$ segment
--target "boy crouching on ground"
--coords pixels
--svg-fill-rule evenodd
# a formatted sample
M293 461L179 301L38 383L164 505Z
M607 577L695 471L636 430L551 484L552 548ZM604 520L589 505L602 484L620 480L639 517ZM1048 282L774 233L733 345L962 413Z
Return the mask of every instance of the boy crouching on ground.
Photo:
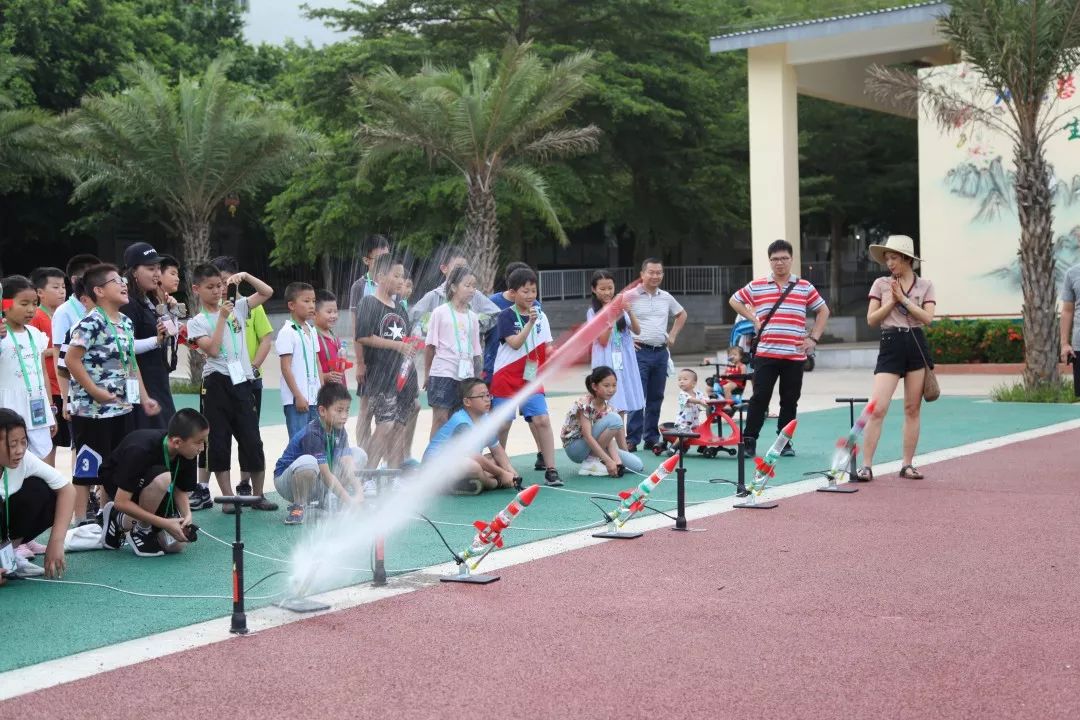
M335 382L325 384L319 389L316 400L318 419L313 420L291 438L274 471L274 484L278 493L290 503L284 523L290 525L303 524L306 506L314 500L320 509L326 509L334 504L330 497L335 497L343 507L363 501L362 491L356 482L355 468L367 462L366 454L360 448L350 449L345 427L349 416L351 397L345 385ZM355 494L349 495L350 486Z
M207 441L209 426L205 417L193 409L180 409L171 419L167 430L145 429L129 433L103 462L99 474L104 489L111 500L103 507L104 545L106 549L120 549L126 538L135 554L141 557L152 557L181 552L193 538L189 493L195 489L197 481L197 459Z

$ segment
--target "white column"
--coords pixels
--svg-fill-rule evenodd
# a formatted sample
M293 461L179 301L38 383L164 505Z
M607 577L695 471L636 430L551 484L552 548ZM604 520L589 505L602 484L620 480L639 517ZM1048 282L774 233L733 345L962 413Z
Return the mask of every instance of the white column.
M780 44L748 49L748 78L752 259L755 277L768 273L767 247L775 239L785 239L794 246L793 272L800 273L800 241L797 94L796 69L786 62L786 45Z

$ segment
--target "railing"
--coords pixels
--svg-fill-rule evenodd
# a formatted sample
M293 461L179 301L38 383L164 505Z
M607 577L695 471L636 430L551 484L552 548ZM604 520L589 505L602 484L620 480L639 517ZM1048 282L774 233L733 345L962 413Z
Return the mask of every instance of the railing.
M666 266L664 270L663 288L674 295L719 295L731 292L749 282L752 276L752 266ZM570 270L545 270L539 272L539 295L541 300L554 300L586 298L591 296L591 279L595 269L574 269ZM637 267L608 268L614 277L616 288L622 288L638 276Z

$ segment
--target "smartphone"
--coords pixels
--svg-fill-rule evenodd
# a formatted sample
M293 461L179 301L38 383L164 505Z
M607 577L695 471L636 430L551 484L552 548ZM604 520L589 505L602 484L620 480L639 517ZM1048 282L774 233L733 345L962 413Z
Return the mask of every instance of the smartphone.
M227 300L231 303L235 304L237 299L238 285L234 284L230 284L227 288L226 294Z

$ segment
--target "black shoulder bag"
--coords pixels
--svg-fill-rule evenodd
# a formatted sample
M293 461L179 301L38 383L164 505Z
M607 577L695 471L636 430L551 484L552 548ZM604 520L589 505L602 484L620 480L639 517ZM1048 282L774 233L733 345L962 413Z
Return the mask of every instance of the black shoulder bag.
M797 281L789 281L789 282L776 302L765 317L761 324L760 330L755 334L750 346L750 359L752 360L755 355L758 344L766 326L780 306L795 286Z

